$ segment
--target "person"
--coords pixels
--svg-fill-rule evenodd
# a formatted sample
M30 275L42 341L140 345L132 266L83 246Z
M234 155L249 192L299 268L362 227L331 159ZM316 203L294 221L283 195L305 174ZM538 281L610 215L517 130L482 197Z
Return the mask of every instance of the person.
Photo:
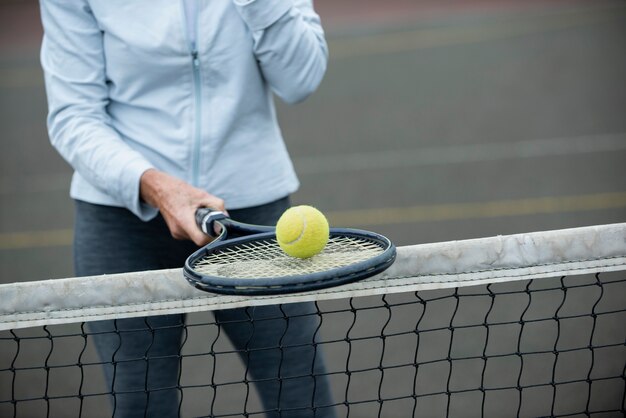
M210 240L195 225L194 213L198 206L226 210L233 219L251 223L273 224L290 204L289 196L300 186L278 125L273 94L288 103L299 103L316 90L326 70L328 54L323 28L310 0L208 0L155 1L39 0L44 31L41 56L49 108L47 121L51 143L74 169L69 195L75 200L74 265L79 276L179 267L192 251ZM217 311L214 317L246 362L246 380L255 381L268 417L332 417L333 413L321 355L312 345L318 325L314 306L307 304L286 305ZM180 412L180 349L184 320L182 315L93 322L90 329L103 362L116 416L178 416ZM214 387L216 397L220 396L220 387Z

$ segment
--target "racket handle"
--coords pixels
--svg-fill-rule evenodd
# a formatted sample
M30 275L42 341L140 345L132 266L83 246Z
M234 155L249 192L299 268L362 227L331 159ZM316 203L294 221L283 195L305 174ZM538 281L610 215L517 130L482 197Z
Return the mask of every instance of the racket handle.
M208 208L198 208L195 213L195 217L196 223L201 230L206 234L212 237L217 237L214 226L214 222L217 221L229 218L225 213Z

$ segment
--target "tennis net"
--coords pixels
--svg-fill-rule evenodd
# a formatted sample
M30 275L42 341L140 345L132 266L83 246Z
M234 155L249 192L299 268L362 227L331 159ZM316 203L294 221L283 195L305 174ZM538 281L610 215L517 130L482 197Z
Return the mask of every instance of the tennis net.
M290 303L309 301L315 309L302 315L314 317L317 327L309 345L325 359L326 369L319 376L311 366L311 378L324 378L329 384L333 401L308 406L313 417L332 408L338 417L481 416L625 416L626 406L626 223L403 247L399 247L397 260L386 272L360 282L329 289L291 295L243 297L217 295L199 291L188 285L179 269L0 285L0 417L65 416L111 416L118 393L107 387L102 375L103 366L118 363L117 358L102 358L95 353L89 321L105 319L146 318L163 314L187 314L180 352L171 355L181 366L175 389L179 395L177 409L180 416L251 417L279 411L265 411L255 390L256 383L240 360L243 350L234 348L222 331L225 324L215 319L210 311L280 304L276 316L262 320L297 323L287 314ZM147 384L139 391L156 397L165 388L152 388ZM274 378L281 383L295 377L278 375ZM154 340L156 330L143 320ZM260 320L247 318L252 328ZM122 334L128 330L116 329L112 333ZM291 347L278 344L281 352ZM135 361L149 361L147 355Z

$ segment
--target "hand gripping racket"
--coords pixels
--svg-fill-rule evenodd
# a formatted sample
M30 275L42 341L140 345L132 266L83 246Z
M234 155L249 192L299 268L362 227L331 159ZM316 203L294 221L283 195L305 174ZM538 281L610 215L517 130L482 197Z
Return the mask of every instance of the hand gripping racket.
M189 256L183 269L185 278L198 289L216 293L236 295L264 295L289 293L313 290L349 283L369 277L383 271L393 263L396 253L394 245L384 236L371 232L355 229L331 228L328 244L322 252L308 259L298 259L286 255L276 242L275 227L246 224L232 220L222 212L200 207L196 212L196 223L205 234L214 237L216 229L221 231L215 240Z

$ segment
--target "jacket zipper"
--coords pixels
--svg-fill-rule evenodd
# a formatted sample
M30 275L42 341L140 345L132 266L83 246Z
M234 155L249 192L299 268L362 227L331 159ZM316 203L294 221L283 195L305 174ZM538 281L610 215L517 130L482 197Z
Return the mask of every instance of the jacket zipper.
M192 51L193 79L194 87L194 105L195 109L194 120L195 124L194 131L194 136L192 156L192 185L197 187L199 184L199 172L200 154L201 132L201 94L200 69L200 63L197 50L194 48Z
M187 15L184 0L181 0L181 6L185 25L184 30L191 57L192 70L193 76L194 112L194 131L191 152L191 184L197 187L199 184L200 147L201 141L202 87L201 82L200 62L198 54L196 38L197 38L197 10L191 18ZM188 29L189 22L193 22L192 33L193 38L190 38L190 33Z

